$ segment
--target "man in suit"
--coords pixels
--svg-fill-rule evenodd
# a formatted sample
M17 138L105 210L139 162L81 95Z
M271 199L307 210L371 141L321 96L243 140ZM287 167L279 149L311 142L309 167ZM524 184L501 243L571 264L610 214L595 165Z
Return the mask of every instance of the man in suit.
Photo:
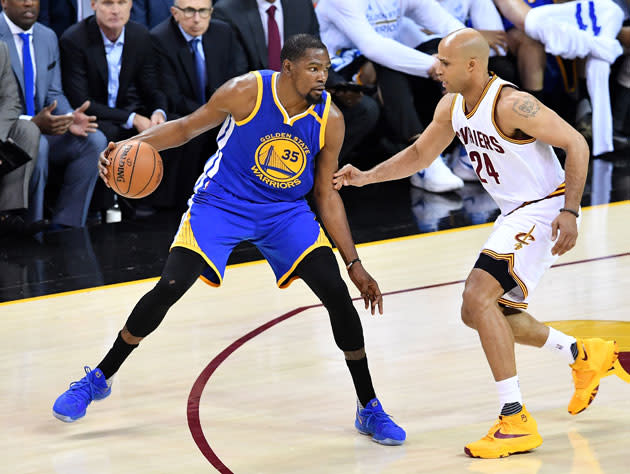
M155 63L148 29L134 22L129 22L132 0L92 0L95 14L69 28L60 39L63 84L71 104L79 104L89 99L91 103L86 112L97 117L99 127L110 141L119 141L165 121L166 100L157 87L158 82Z
M131 13L131 20L142 24L151 29L170 17L170 9L175 1L172 0L134 0Z
M267 69L280 70L280 52L285 39L295 34L307 33L320 38L319 26L312 0L221 0L214 8L214 17L227 22L233 27L245 51L250 70ZM381 111L376 100L358 93L336 92L332 90L333 99L344 115L346 130L343 147L340 156L340 161L344 161L350 151L362 141L376 125ZM330 69L327 87L346 81Z
M28 208L28 195L29 183L39 146L40 132L38 128L33 122L18 119L22 109L17 85L11 67L8 46L0 41L0 141L4 142L11 139L29 155L32 160L0 178L0 236L8 232L16 232L21 233L28 230L23 218L24 210Z
M52 228L77 227L85 225L89 204L98 173L96 167L99 154L107 144L104 136L96 128L95 118L84 114L90 102L84 102L74 111L62 91L57 38L52 30L36 22L39 12L39 0L2 0L3 13L0 17L0 39L9 46L12 68L20 86L23 114L35 123L41 131L38 154L30 184L30 201L27 218L33 222L41 220L44 214L44 191L47 183L49 162L63 169L58 195L52 213Z
M38 21L52 29L60 38L64 31L74 24L93 14L91 6L91 0L40 0L40 13Z
M171 8L171 17L158 25L151 32L158 64L160 88L168 100L169 118L177 118L190 114L206 102L216 89L229 79L248 72L247 60L240 43L231 27L223 21L212 18L212 0L178 0ZM186 145L182 154L186 157L185 161L175 156L165 157L165 179L155 197L167 201L174 201L177 207L184 207L207 158L216 151L216 137L218 130L212 130L198 137Z
M230 23L235 30L245 50L250 70L267 69L279 70L279 49L277 52L278 58L273 57L270 64L268 47L269 19L273 15L273 21L277 24L280 43L280 49L286 38L299 33L308 33L319 37L319 26L311 0L221 0L215 7L214 17ZM273 14L268 10L273 6Z
M97 117L99 127L110 141L120 141L145 130L166 120L167 100L159 90L155 59L149 33L143 25L130 21L131 0L93 0L92 4L95 14L72 26L62 36L60 41L63 83L71 104L79 104L86 100L92 102L87 112ZM96 211L103 211L114 205L114 194L98 182L92 207ZM125 217L139 217L138 210L148 205L147 201L131 203L127 200L120 200ZM147 213L155 211L147 208Z

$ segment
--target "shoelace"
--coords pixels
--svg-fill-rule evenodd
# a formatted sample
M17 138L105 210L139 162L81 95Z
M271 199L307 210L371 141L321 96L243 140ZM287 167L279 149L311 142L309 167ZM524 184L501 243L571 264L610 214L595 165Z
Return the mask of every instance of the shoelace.
M99 391L89 380L87 377L80 380L70 383L69 388L72 393L76 396L84 399L93 400L96 392ZM88 366L84 366L84 370L87 376L91 372L91 368Z
M384 425L390 424L394 425L395 424L392 419L390 415L383 411L373 411L365 416L365 425L369 427L380 427Z
M495 423L489 430L486 436L486 438L492 439L497 431L503 427L507 426L507 422L506 424L500 417ZM505 429L501 430L505 432Z

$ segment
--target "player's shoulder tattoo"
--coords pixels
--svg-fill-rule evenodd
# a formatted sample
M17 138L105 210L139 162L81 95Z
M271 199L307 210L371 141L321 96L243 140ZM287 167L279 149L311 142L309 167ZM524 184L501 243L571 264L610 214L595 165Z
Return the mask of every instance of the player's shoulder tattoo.
M512 106L512 110L521 116L527 118L531 118L536 116L540 109L540 105L538 101L532 96L527 95L525 96L516 97L514 101Z

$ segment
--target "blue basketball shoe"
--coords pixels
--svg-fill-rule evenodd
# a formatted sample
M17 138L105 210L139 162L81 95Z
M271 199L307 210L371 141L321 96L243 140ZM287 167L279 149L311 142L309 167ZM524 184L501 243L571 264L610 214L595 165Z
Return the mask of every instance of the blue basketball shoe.
M358 405L356 414L355 425L356 429L362 434L367 435L372 435L372 440L378 443L386 445L400 445L406 440L406 434L404 430L395 423L387 413L385 413L378 399L375 398L370 401L366 407L361 409Z
M58 397L53 406L53 415L58 419L64 422L73 422L85 415L87 406L94 400L98 401L103 399L110 395L111 391L111 386L107 382L101 370L97 369L93 371L87 366L84 367L86 375L80 380L71 383L68 390Z

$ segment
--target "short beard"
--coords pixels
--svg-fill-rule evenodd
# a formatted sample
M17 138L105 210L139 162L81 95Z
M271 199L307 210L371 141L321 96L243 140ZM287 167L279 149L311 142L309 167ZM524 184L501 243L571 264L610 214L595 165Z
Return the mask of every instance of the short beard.
M315 105L323 103L323 93L317 98L313 96L309 93L305 98L305 99L309 105Z

